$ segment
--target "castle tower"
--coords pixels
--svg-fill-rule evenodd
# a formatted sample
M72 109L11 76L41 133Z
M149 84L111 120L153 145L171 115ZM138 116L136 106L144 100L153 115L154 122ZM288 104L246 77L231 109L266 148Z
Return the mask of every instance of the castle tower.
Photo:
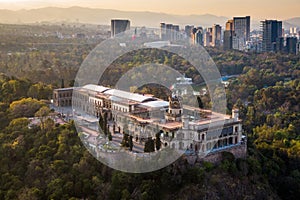
M239 119L239 109L232 109L232 118L235 120L233 121L238 121Z
M180 122L183 111L180 100L179 99L177 96L171 96L173 97L169 97L169 107L167 112L165 116L167 121L173 121Z

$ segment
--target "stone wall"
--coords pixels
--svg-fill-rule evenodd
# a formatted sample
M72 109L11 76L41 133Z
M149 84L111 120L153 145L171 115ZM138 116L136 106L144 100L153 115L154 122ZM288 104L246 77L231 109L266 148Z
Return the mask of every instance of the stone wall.
M246 144L237 146L224 150L224 151L229 152L233 154L237 160L237 158L246 158L247 152L247 145ZM198 162L202 162L204 161L213 163L217 164L217 163L221 162L222 158L222 153L223 151L219 151L217 152L209 153L208 155L203 158L200 158L196 161Z
M204 157L197 156L193 155L189 156L185 156L184 159L186 159L189 164L193 165L197 163L208 162L210 162L216 164L220 163L222 160L222 152L224 152L224 151L232 153L236 159L239 158L246 158L247 154L247 147L246 143L244 144L243 144L229 148L225 150L222 150L210 153Z

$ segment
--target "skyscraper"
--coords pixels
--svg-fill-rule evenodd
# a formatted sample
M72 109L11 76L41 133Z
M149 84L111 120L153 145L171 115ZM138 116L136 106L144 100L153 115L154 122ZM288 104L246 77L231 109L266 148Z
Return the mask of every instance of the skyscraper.
M286 47L287 53L292 54L296 54L297 52L297 38L295 37L287 37L286 40Z
M177 25L161 23L160 25L161 33L160 31L160 36L162 40L177 40L179 36L179 26Z
M191 34L194 27L193 25L186 25L185 28L185 33L187 37L191 37Z
M270 51L276 51L277 49L276 45L278 46L277 42L279 37L280 39L282 36L282 21L272 20L266 20L261 22L262 26L263 36L262 46L262 50L265 52Z
M226 24L225 30L229 30L233 31L234 29L234 25L233 20L228 20Z
M194 44L198 44L203 45L203 28L201 27L197 27L199 28L193 28L192 31L192 43Z
M234 33L233 40L233 49L241 50L245 50L247 41L250 41L250 16L245 16L247 17L234 17L233 20L233 29Z
M212 45L212 28L207 28L205 33L204 36L204 46L208 47Z
M126 31L130 29L130 21L128 20L122 20L116 19L112 19L111 22L111 37L115 37L118 34Z
M290 27L290 36L295 36L296 37L298 32L297 31L297 27Z
M173 25L172 28L171 36L171 40L175 40L179 39L179 29L180 31L179 25Z
M220 25L216 24L212 27L212 46L215 47L219 47L221 44L221 29L222 29Z
M233 24L233 20L228 20L228 22L226 24L226 28L224 32L224 36L223 43L224 41L223 45L225 51L226 50L232 49L233 37L234 32L233 29L234 29Z
M166 40L166 24L164 23L160 23L160 37L162 40Z
M280 52L284 53L285 49L284 48L284 38L282 37L278 37L276 40L276 52Z

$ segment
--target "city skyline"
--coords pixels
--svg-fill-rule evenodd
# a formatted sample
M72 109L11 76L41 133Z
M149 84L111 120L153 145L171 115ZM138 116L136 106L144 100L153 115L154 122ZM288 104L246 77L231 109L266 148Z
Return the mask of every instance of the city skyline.
M200 1L188 0L184 1L178 0L166 0L162 1L156 0L147 1L147 4L141 3L141 0L112 1L106 0L88 0L84 1L74 0L70 0L67 2L60 0L46 0L42 1L38 0L0 0L0 8L5 9L14 10L39 8L51 6L60 7L66 7L79 6L93 8L113 9L127 11L140 11L159 12L163 13L184 15L209 14L226 17L239 16L243 16L250 15L254 20L274 19L278 19L280 20L293 18L298 16L298 9L300 6L300 2L297 0L278 1L274 2L270 0L258 1L260 0L255 0L243 2L236 0L228 0L225 2L222 0Z

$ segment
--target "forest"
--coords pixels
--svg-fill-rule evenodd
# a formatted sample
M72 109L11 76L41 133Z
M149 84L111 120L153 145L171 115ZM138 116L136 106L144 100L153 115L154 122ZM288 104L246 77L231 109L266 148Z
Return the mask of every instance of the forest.
M8 31L12 28L1 25L2 29L7 30L2 32L0 59L0 169L0 199L146 199L286 199L297 199L300 194L300 84L300 55L286 55L271 53L258 54L209 48L207 50L214 60L222 75L239 75L231 81L226 91L228 112L234 107L239 108L244 130L248 138L247 159L235 159L231 153L222 152L222 162L216 165L207 162L193 166L180 159L171 165L158 171L144 174L128 174L108 168L91 156L82 144L72 121L63 125L57 124L50 118L45 119L45 115L51 115L52 111L46 108L52 96L52 89L64 86L71 86L82 61L95 46L96 42L84 45L67 45L62 48L54 49L50 46L34 51L28 49L31 44L19 52L14 50L19 46L10 37L23 41L27 34L11 36ZM106 74L112 80L106 80L108 84L117 78L116 73L122 73L154 56L158 52L152 51L140 56L126 56L112 64ZM166 64L186 73L197 84L201 84L202 80L189 63L166 53L156 62ZM30 126L29 117L37 117L41 121L40 125ZM17 45L6 53L7 45ZM39 31L46 28L38 26L31 30ZM209 100L206 96L202 100L206 106ZM50 27L46 29L55 32L57 27ZM80 38L74 43L85 43ZM49 36L41 36L45 42ZM143 89L155 93L151 88ZM14 29L24 29L18 26Z

